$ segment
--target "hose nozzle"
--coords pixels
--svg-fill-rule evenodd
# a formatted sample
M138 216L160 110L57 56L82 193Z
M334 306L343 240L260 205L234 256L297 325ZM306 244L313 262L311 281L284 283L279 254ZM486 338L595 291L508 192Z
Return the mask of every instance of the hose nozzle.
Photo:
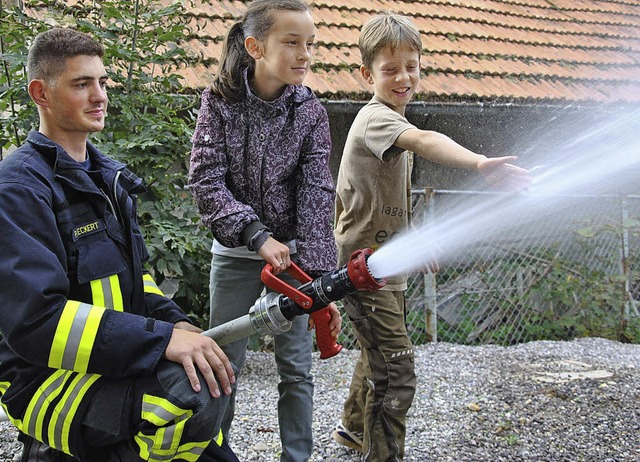
M288 331L291 326L291 320L296 316L308 314L313 316L316 327L316 340L321 351L321 359L325 359L338 353L342 348L329 333L330 314L326 308L330 303L340 300L348 294L358 291L376 292L386 284L386 280L374 277L369 270L367 260L374 251L366 248L354 252L345 266L313 279L293 263L286 271L303 285L295 288L272 274L273 269L270 264L266 264L261 275L262 281L274 291L258 299L247 315L204 332L222 345L248 336L255 332L277 334Z

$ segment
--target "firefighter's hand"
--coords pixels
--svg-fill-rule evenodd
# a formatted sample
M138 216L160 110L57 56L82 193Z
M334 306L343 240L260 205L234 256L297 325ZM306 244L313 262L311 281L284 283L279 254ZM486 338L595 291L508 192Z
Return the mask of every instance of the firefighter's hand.
M260 248L258 253L266 262L271 264L273 268L273 274L276 275L286 270L291 264L291 258L289 252L289 248L272 237L270 236L264 244Z
M200 392L201 384L196 372L196 368L201 372L212 397L217 398L221 395L216 379L217 376L224 393L228 395L232 393L231 384L235 383L235 376L230 362L224 353L213 339L196 332L184 328L181 323L177 323L173 330L171 338L165 352L165 357L169 360L182 365L195 392Z
M181 329L197 333L201 333L204 331L203 330L192 324L188 322L184 321L180 321L176 323L175 322L174 327L178 329Z
M515 156L507 156L503 157L485 158L478 164L478 169L484 177L486 182L496 189L504 191L517 192L525 190L531 185L532 179L528 170L508 163L517 159Z
M341 330L342 320L341 316L336 304L332 302L327 307L329 312L331 316L329 323L329 328L331 336L336 340ZM313 317L309 315L308 322L308 329L312 331L315 327L315 323Z

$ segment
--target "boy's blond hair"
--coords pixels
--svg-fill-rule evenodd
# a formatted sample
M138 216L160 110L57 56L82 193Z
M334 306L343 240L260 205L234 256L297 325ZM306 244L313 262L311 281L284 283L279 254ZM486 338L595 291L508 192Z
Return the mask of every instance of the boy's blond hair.
M364 66L370 68L378 52L390 44L393 49L406 44L420 54L422 50L422 45L420 32L408 17L388 11L379 13L366 22L361 31L358 43Z

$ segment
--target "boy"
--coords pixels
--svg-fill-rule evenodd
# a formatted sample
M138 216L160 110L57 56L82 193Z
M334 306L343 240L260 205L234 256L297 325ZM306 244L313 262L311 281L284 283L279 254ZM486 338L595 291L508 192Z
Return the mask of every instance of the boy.
M431 161L454 167L479 171L489 181L507 189L517 189L528 184L528 171L509 164L515 157L490 158L473 153L442 134L418 129L406 120L404 112L414 93L420 79L420 56L422 48L420 33L408 18L392 13L383 13L374 17L363 26L359 40L362 59L361 74L374 90L374 97L360 110L351 127L346 142L337 181L335 234L339 253L339 265L345 264L353 251L368 247L375 250L393 235L406 229L409 225L411 152ZM360 292L343 300L345 309L351 320L359 342L361 353L353 374L348 397L345 402L341 422L333 433L333 438L339 443L363 452L365 462L403 460L407 413L411 405L416 387L412 345L405 326L405 303L406 275L389 278L386 287L375 293ZM389 209L399 211L393 214L384 214Z
M4 262L0 266L0 394L5 412L20 433L24 446L21 461L114 461L163 460L238 461L220 437L220 420L235 379L233 368L217 344L192 325L183 311L163 294L143 266L149 258L135 215L136 193L144 190L141 180L117 162L104 156L88 140L89 134L103 130L108 103L102 46L85 34L66 28L54 28L36 36L28 55L29 94L39 110L39 130L30 133L25 143L0 163L0 253Z

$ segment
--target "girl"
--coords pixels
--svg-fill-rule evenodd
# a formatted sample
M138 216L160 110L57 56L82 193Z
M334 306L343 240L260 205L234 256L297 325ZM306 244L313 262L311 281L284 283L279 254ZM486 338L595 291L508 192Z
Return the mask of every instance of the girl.
M328 118L325 109L309 89L302 84L310 67L315 35L315 26L308 6L299 0L254 0L240 20L233 25L226 36L218 73L211 87L204 91L193 140L189 183L204 223L214 233L213 256L210 278L211 328L247 313L264 288L259 275L266 262L290 284L295 282L285 272L293 260L313 278L336 268L336 250L332 227L335 190L328 163L331 146ZM282 449L281 461L304 461L310 458L312 450L312 344L306 317L296 317L291 330L275 337L275 357L280 377L278 411ZM247 338L223 346L228 358L241 370L245 360ZM337 337L341 322L336 306L331 304L331 334ZM227 435L235 412L233 396L223 423L223 430Z

